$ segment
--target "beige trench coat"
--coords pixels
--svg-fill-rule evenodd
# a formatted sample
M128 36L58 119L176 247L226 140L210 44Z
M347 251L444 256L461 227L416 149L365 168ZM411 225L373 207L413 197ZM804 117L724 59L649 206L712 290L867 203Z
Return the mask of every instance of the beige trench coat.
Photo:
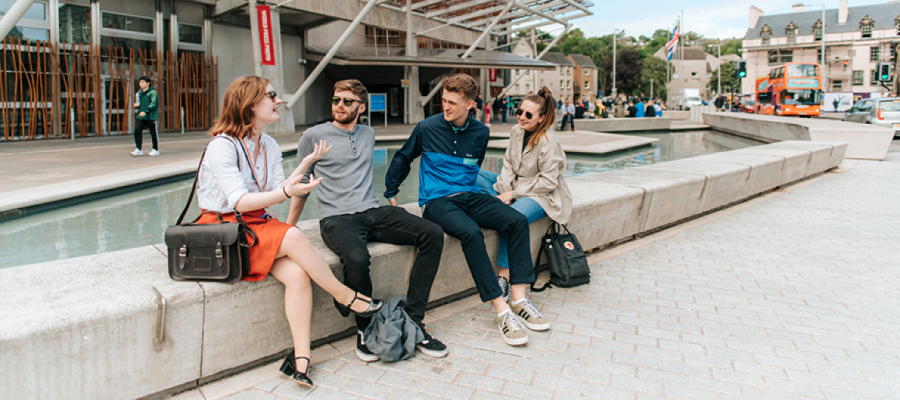
M528 148L522 153L524 130L517 125L512 128L509 146L505 154L503 167L494 188L499 193L512 192L512 199L527 197L533 199L540 205L550 218L561 224L566 224L570 217L572 209L572 195L562 175L566 169L566 156L553 130L548 130L546 136L533 148Z

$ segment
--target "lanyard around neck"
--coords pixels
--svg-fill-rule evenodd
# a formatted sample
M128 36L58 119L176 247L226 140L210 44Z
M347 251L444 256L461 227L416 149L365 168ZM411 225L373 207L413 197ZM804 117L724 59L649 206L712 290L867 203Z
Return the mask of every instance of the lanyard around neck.
M264 191L267 183L268 167L267 153L264 146L260 140L260 151L262 151L264 155L264 169L262 182L256 178L255 170L255 166L253 160L249 157L249 153L248 148L243 140L243 138L239 138L243 150L247 161L250 166L251 170L252 180L256 183L260 190L260 191Z

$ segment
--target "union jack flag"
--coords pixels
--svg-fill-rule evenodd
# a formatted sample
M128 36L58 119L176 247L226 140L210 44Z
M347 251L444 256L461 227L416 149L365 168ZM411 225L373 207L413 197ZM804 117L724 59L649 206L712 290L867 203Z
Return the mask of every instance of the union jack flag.
M668 54L668 60L666 61L671 61L674 55L675 49L679 39L680 34L679 33L679 24L676 25L672 32L672 38L668 41L666 45L666 49Z

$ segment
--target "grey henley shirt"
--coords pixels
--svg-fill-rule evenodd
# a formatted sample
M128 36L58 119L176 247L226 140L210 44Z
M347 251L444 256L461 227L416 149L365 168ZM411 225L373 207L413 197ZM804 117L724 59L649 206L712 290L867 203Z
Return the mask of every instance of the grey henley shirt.
M334 215L353 214L379 206L373 187L373 155L375 140L374 130L370 126L356 125L352 132L340 129L330 122L326 122L305 130L299 141L297 153L298 163L306 156L313 152L315 143L324 140L334 147L314 164L305 174L303 182L308 182L310 172L316 178L324 178L315 189L319 205L319 218L323 219Z

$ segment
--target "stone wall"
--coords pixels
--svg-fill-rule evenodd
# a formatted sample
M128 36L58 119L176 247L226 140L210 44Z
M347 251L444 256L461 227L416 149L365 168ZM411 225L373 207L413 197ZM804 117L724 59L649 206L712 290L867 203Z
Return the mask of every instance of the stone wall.
M654 117L650 118L613 118L591 119L574 119L575 130L584 130L588 131L610 133L614 132L645 131L669 131L671 124L671 118L665 117Z
M262 282L230 284L175 282L167 278L165 248L159 245L53 262L0 270L0 359L0 398L131 398L174 392L253 365L287 350L291 343L283 308L283 286L270 276ZM586 249L596 248L675 223L833 168L841 163L847 144L801 141L790 141L653 165L571 178L567 181L575 198L570 227ZM411 247L371 244L372 274L377 297L386 298L405 293L408 272L415 254ZM447 237L440 268L432 293L432 301L471 290L474 286L457 239ZM328 294L314 287L313 339L325 338L351 329L354 319L339 317ZM335 255L322 244L316 220L299 224L339 277L341 268ZM532 255L549 222L546 218L531 225ZM486 243L492 257L496 257L497 234L485 230ZM166 299L163 316L154 288ZM405 207L418 214L418 207L411 203Z

